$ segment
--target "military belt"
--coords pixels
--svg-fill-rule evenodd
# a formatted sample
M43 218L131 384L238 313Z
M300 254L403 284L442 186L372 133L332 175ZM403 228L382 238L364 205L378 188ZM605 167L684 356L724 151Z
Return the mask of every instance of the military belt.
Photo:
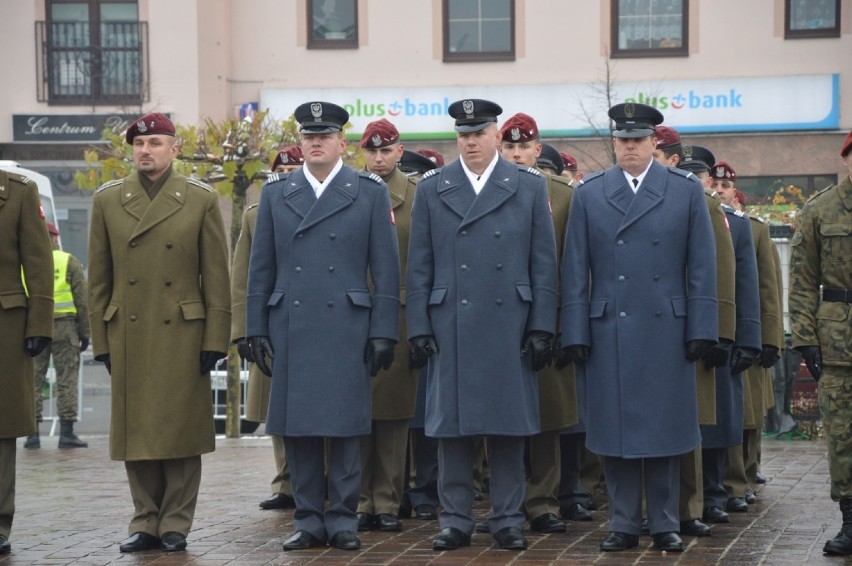
M841 289L823 288L822 300L829 302L837 302L852 303L852 289Z

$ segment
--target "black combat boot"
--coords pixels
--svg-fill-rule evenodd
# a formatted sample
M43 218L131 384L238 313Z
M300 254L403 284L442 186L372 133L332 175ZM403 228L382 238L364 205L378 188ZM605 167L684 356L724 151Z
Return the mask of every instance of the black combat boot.
M826 542L823 552L828 554L843 555L852 555L852 499L851 498L841 499L839 503L843 518L842 528L838 534L832 539Z
M24 444L24 448L29 449L40 449L40 436L38 431L37 431L27 436Z
M69 420L60 420L60 435L58 445L59 448L73 448L88 447L88 443L79 439L73 431L74 422Z

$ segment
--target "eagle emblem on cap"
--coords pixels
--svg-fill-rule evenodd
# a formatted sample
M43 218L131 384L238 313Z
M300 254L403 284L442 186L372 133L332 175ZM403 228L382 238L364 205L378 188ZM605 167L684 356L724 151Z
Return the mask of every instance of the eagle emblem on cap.
M635 105L632 103L626 103L624 106L624 113L627 118L633 118L635 114Z
M690 145L683 145L682 148L683 153L685 161L686 160L691 160L692 158L692 146Z
M375 134L371 139L372 143L373 143L374 147L380 147L381 143L381 137L379 134Z
M147 127L144 121L145 120L138 120L136 124L138 132L143 134L147 131Z
M511 140L516 141L520 139L520 129L517 127L510 129Z
M716 168L716 177L718 178L729 177L725 168L721 166L720 166Z
M311 113L313 117L318 119L322 117L322 104L318 102L314 102L316 103L312 103L310 109L311 109Z
M474 102L471 100L464 100L462 105L463 109L468 118L473 117L474 109Z

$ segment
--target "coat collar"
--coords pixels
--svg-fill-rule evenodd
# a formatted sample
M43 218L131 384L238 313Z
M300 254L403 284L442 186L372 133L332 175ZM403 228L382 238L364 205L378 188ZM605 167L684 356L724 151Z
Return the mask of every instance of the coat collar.
M397 166L393 171L386 179L383 179L388 187L392 208L397 209L405 203L407 190L409 179Z
M610 204L623 213L624 217L618 231L620 233L637 221L662 202L666 187L667 177L667 168L654 161L635 195L630 187L620 167L616 166L609 169L605 174L605 197Z
M516 193L517 189L519 171L516 166L501 157L478 196L475 194L458 159L444 168L439 180L438 194L446 205L462 218L459 229L463 228L495 210Z
M175 213L184 205L186 197L186 185L185 178L174 170L153 200L149 199L141 183L138 172L134 171L125 181L122 186L121 203L125 210L138 221L130 237L135 238L143 234Z
M852 177L846 177L838 186L838 190L841 201L844 203L846 210L852 210Z
M344 166L325 189L319 199L316 198L313 188L307 180L302 170L295 171L287 178L283 197L287 205L303 219L295 232L302 232L352 204L356 199L359 188L359 181L358 174L349 167Z

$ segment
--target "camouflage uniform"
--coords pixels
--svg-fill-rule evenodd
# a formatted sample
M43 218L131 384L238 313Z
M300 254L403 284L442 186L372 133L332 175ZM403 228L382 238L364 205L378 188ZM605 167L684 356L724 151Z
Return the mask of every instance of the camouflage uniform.
M35 406L37 423L42 421L42 395L51 354L52 354L56 371L57 401L57 413L61 420L73 422L77 421L78 395L78 381L81 340L90 340L90 325L88 317L86 282L83 265L72 254L68 259L66 274L66 282L70 285L76 313L55 313L53 342L34 359L35 379Z
M852 499L852 183L848 176L839 184L818 193L808 200L801 212L799 224L792 240L789 295L788 300L794 348L819 345L822 353L822 374L819 383L819 403L828 443L829 465L831 480L831 498L835 501ZM820 301L820 285L824 288L824 298ZM845 289L845 299L835 293Z

